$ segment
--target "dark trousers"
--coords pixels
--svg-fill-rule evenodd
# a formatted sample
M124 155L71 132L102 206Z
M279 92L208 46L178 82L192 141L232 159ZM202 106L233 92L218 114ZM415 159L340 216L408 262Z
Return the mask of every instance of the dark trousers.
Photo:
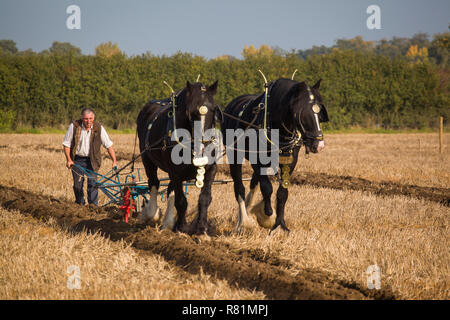
M79 169L74 166L72 172L74 183L73 188L75 196L75 201L76 203L84 205L85 201L83 189L84 183L84 176L83 172ZM88 203L91 204L98 205L98 189L94 187L95 177L90 178L88 175L87 184L87 193ZM74 163L82 167L93 171L93 169L89 157L83 157L75 156Z

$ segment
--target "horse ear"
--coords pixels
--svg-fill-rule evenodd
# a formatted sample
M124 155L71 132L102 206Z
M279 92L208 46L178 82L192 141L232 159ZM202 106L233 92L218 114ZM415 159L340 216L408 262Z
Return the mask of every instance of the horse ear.
M320 88L320 84L322 80L323 79L319 79L316 83L315 85L314 83L313 89L319 89Z
M218 81L217 79L213 84L208 87L208 91L213 95L215 95L217 93Z

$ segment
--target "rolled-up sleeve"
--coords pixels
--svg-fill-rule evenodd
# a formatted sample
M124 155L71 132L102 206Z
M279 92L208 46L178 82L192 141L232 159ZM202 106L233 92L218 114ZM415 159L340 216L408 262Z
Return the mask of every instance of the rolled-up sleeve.
M71 143L73 138L73 123L71 123L65 135L64 140L62 144L64 144L62 145L69 148L71 147Z
M101 127L101 140L102 144L106 149L110 148L113 144L113 143L110 139L106 131L102 125Z

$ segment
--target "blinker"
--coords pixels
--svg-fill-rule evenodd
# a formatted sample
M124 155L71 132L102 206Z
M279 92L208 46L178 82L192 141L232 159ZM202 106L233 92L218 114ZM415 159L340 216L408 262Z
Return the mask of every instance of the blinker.
M205 106L201 106L200 108L199 106L199 111L200 115L204 115L208 112L208 108Z
M314 104L312 108L313 112L317 114L317 113L321 112L319 111L321 110L319 105L315 104Z

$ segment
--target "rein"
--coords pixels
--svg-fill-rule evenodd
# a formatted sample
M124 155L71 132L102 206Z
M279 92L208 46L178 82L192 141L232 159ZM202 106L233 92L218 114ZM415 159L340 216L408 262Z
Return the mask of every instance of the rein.
M171 96L170 96L172 107L172 113L174 129L173 131L176 142L181 145L185 148L188 148L182 144L181 144L178 138L176 128L176 109L175 111L176 105L176 96L175 92L171 86L165 81L162 82L171 90Z

